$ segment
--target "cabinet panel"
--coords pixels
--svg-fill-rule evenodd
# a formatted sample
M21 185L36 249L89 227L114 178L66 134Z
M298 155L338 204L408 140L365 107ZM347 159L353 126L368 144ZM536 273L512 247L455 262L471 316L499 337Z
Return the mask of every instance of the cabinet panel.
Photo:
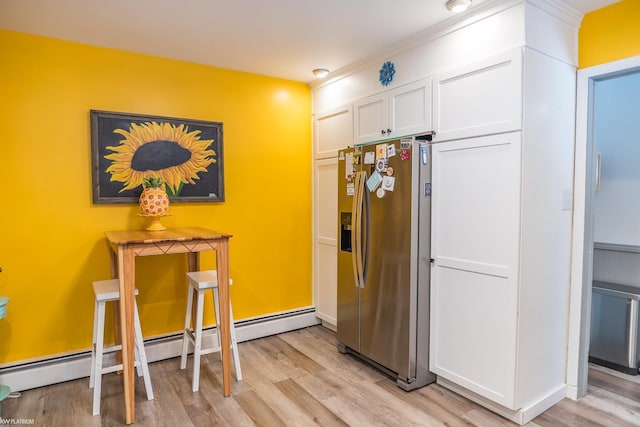
M388 95L385 93L358 100L354 102L355 121L355 139L356 143L361 143L378 140L384 138L382 131L388 129Z
M421 81L392 90L389 94L390 110L390 116L389 121L392 132L391 136L394 137L404 136L426 131L432 130L432 78L421 80Z
M514 313L511 308L514 304L514 283L506 278L440 266L436 266L432 274L431 305L431 339L430 370L436 374L507 407L512 407L514 398L515 322Z
M434 117L437 142L518 130L522 129L522 54L520 49L508 53L479 63L446 72L436 76L434 96L435 100Z
M353 145L353 128L352 107L348 105L333 110L320 113L316 115L315 130L315 158L337 157L337 150Z
M431 331L431 370L445 378L511 409L514 404L516 355L518 254L519 249L520 199L520 157L521 133L516 132L506 134L433 144L432 247L433 266L432 270Z
M507 275L514 264L513 256L517 241L519 220L520 154L520 132L487 137L433 144L433 171L434 201L438 202L434 215L434 225L438 236L437 256L447 263L461 262L472 263L473 270L481 270L485 273Z
M315 161L314 186L314 263L313 267L314 287L314 301L317 316L324 321L335 327L336 323L337 303L337 186L337 178L338 162L337 157Z
M322 242L318 242L315 249L316 264L321 267L316 270L316 279L318 286L315 303L316 307L316 316L329 324L335 328L337 324L337 260L336 245L326 244Z
M337 168L338 162L336 158L315 161L315 181L314 204L316 231L316 236L326 239L337 240L337 188L338 184L337 177Z
M355 142L359 144L385 139L406 136L432 130L432 78L426 78L419 81L379 94L358 100L354 102L355 128Z

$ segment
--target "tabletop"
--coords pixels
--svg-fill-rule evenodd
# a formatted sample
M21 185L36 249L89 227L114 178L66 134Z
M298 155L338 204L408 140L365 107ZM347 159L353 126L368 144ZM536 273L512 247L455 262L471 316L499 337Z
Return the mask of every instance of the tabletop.
M233 235L215 231L206 228L198 227L185 227L183 228L174 228L161 231L134 230L106 231L105 234L108 240L113 244L118 245L140 243L154 243L166 241L178 241L203 240L229 238Z

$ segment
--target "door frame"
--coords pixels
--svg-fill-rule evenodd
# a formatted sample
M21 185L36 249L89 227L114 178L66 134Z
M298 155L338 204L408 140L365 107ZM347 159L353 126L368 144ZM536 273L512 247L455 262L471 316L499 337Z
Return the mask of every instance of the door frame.
M586 395L588 380L588 357L590 330L593 257L593 222L592 201L594 193L594 148L592 131L593 121L593 90L597 82L617 77L640 70L640 55L579 70L577 74L576 129L574 167L574 205L573 214L569 320L567 367L567 397L576 400Z

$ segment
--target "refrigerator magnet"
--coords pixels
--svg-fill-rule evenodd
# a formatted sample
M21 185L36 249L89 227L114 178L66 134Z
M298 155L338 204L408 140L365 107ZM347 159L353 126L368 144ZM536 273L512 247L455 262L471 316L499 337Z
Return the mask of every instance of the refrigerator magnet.
M345 179L350 180L353 174L354 169L353 164L353 153L349 152L350 153L346 153L345 162Z
M376 169L378 172L383 173L387 171L388 164L388 160L386 159L378 159L376 162Z
M402 149L401 152L401 160L408 160L410 157L410 153L409 149Z
M378 188L376 192L376 196L379 198L383 198L385 194L385 190L382 188Z
M387 191L394 191L395 181L395 177L389 176L384 176L382 181L382 185L381 188Z
M378 171L374 171L369 178L366 183L369 190L371 192L375 191L381 183L382 181L382 177Z
M395 144L389 144L387 145L386 156L387 158L392 157L396 155Z
M386 159L387 155L387 144L380 144L376 145L376 159Z
M386 175L389 176L393 176L394 171L393 167L388 166L386 170Z
M375 153L372 151L368 151L370 152L365 152L364 159L364 164L374 164L375 160Z
M348 196L353 196L355 193L355 185L352 181L351 183L347 183L346 187L347 195Z

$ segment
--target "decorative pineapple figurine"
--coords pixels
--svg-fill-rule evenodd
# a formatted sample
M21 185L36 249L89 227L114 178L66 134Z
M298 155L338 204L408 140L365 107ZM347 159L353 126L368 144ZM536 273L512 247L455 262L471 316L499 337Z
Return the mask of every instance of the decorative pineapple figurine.
M169 207L169 199L164 186L164 181L158 177L151 177L149 178L144 178L143 183L144 189L140 196L139 201L141 216L147 216L152 217L152 223L145 229L152 231L159 231L167 229L159 222L159 217L167 215L167 211Z

